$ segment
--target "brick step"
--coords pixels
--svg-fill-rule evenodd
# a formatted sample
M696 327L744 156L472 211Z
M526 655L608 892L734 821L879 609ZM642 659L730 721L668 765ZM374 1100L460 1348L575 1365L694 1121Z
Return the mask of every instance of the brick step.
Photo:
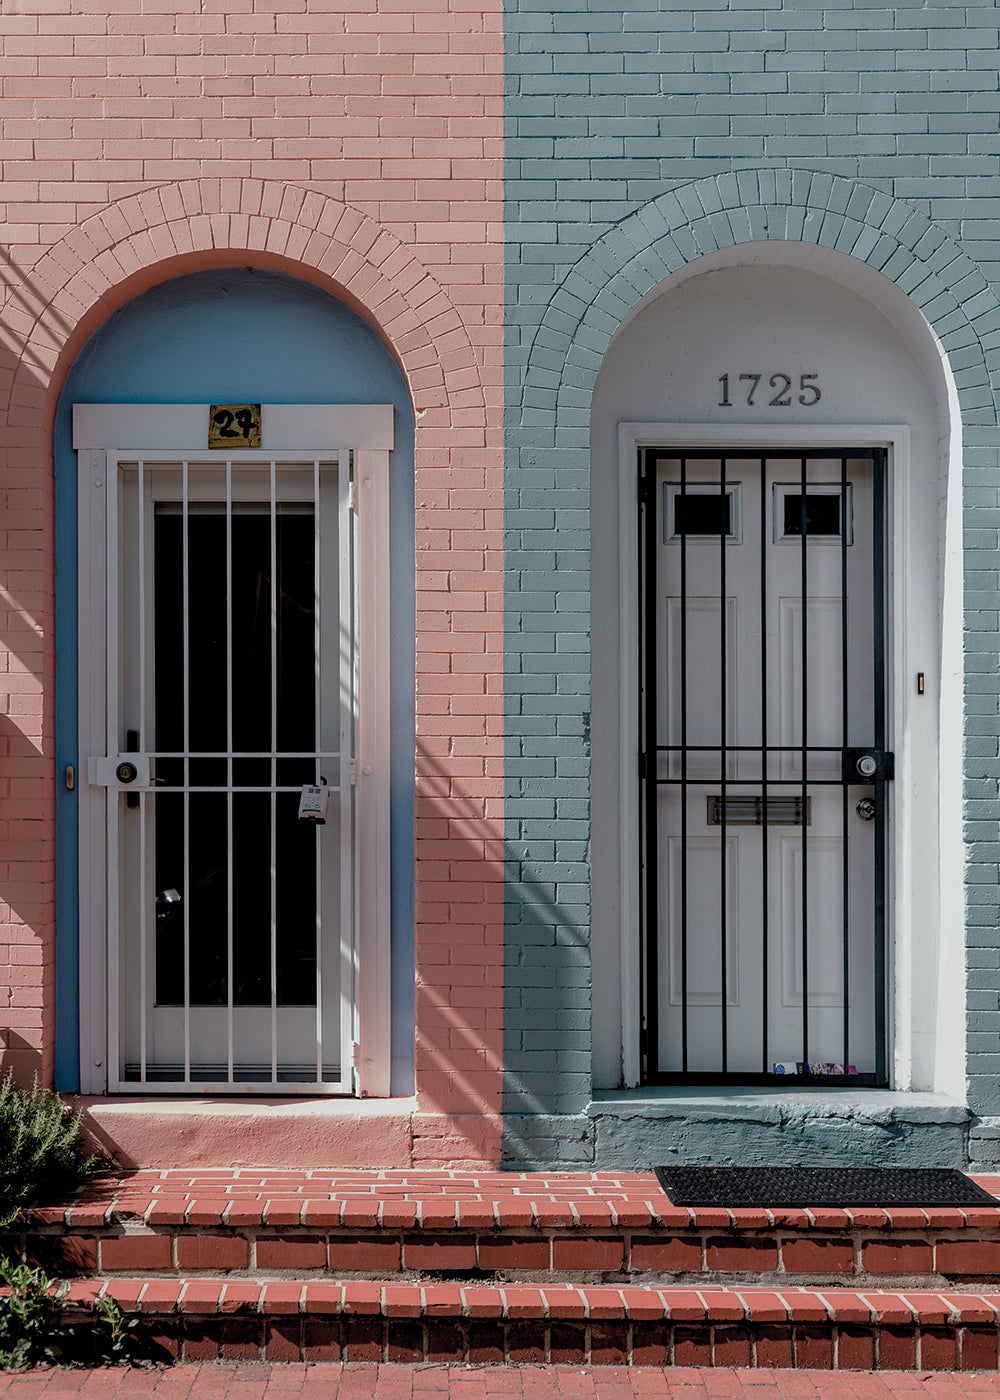
M81 1304L103 1294L115 1298L126 1313L142 1318L145 1333L159 1355L183 1360L507 1363L794 1367L859 1370L997 1370L1000 1335L1000 1295L956 1292L807 1289L576 1287L563 1284L504 1286L367 1282L118 1278L74 1280L69 1300Z
M674 1207L650 1174L524 1174L252 1172L212 1172L149 1172L103 1178L66 1204L38 1208L0 1237L0 1250L58 1273L280 1278L313 1276L467 1282L682 1283L852 1284L868 1287L1000 1286L1000 1206L969 1208L735 1209Z

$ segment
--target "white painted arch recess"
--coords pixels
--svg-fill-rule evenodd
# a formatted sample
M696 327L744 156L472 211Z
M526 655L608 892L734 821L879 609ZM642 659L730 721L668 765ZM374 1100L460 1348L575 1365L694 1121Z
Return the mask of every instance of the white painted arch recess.
M642 445L740 448L870 446L888 448L888 718L898 773L891 792L888 951L891 1088L964 1096L964 987L961 820L961 619L960 432L954 385L938 341L915 305L885 277L855 259L812 245L762 241L701 258L648 294L625 318L605 355L593 397L591 423L593 707L592 839L595 1089L630 1087L638 1083L639 1004L636 455ZM746 404L751 381L738 381L740 373L791 375L796 388L787 405L770 406L770 393ZM803 373L822 390L819 402L799 402L798 381ZM916 694L916 672L925 676L924 694ZM719 376L730 374L729 405Z

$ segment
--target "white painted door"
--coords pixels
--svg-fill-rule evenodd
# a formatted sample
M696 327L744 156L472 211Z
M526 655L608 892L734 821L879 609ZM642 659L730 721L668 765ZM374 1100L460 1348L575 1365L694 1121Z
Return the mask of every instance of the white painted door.
M648 961L647 1016L655 1035L648 1061L649 1075L875 1076L881 1021L881 898L875 899L884 864L882 787L845 768L853 751L875 746L881 617L876 638L873 456L677 455L658 452L647 458L649 529L655 529L655 547L647 546L647 586L656 593L646 624L650 656L655 652L655 799L651 792L652 759L647 759L647 867L655 866L647 890Z
M353 758L356 696L354 546L349 451L306 458L121 456L108 464L107 753L91 778L108 783L107 834L111 1054L121 1085L160 1090L281 1085L351 1091L355 945ZM299 816L303 787L325 789L325 823Z

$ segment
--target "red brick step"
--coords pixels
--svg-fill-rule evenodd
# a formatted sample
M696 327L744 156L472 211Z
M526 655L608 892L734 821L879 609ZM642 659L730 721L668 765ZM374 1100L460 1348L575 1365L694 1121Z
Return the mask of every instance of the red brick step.
M467 1282L680 1283L844 1284L880 1287L891 1281L924 1288L1000 1284L1000 1208L749 1210L674 1208L649 1173L537 1175L530 1174L253 1172L248 1171L190 1172L142 1172L103 1179L66 1205L37 1209L0 1242L8 1252L60 1272L114 1275L322 1277L426 1279L428 1275Z
M1000 1333L1000 1294L824 1289L576 1287L563 1284L506 1286L298 1280L269 1281L117 1278L75 1280L70 1297L81 1302L101 1293L114 1297L129 1314L138 1314L163 1353L188 1361L221 1360L509 1363L513 1362L630 1365L743 1366L862 1370L997 1370Z

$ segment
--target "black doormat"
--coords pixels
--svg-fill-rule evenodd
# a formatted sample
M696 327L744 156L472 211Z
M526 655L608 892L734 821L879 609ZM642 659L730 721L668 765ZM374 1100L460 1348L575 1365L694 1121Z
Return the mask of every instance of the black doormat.
M655 1167L655 1174L672 1203L681 1206L762 1207L855 1206L999 1206L1000 1201L956 1169L856 1168L696 1167Z

